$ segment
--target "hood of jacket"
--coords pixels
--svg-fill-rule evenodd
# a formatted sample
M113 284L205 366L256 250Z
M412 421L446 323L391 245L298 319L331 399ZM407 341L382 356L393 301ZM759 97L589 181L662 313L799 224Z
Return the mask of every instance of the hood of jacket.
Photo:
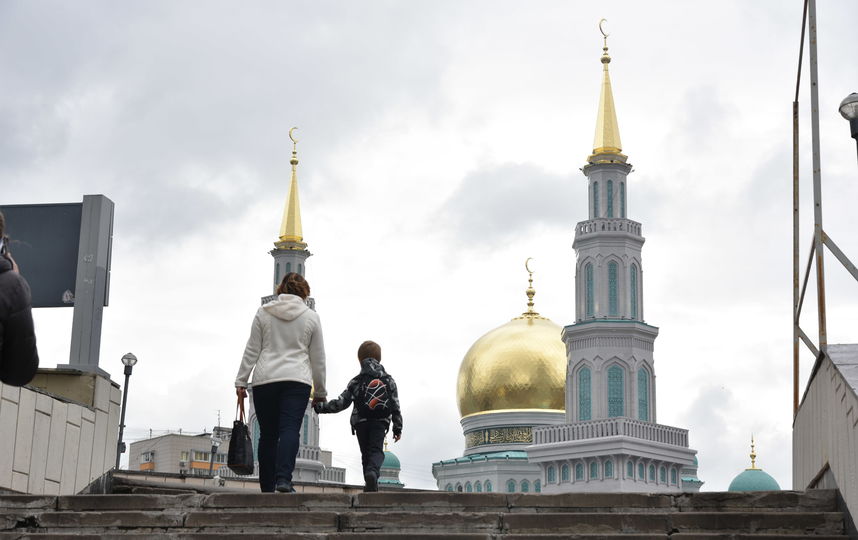
M361 374L367 374L372 376L377 377L381 375L386 374L386 372L380 362L374 358L366 358L361 361Z
M0 273L4 273L12 270L13 267L11 262L8 258L4 256L0 256Z
M264 310L276 318L286 321L291 321L297 318L309 309L304 300L298 296L290 294L280 294L276 299L262 306Z

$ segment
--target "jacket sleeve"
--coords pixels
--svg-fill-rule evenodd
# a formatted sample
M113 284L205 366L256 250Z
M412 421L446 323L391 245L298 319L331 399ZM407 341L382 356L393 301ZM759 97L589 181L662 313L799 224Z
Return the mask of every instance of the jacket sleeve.
M0 382L14 386L22 386L30 382L35 375L39 363L31 309L28 302L24 309L10 315L5 322L0 322L0 348L2 352L0 359Z
M390 376L390 384L391 396L393 403L391 414L392 426L393 435L400 435L402 431L403 423L398 395L397 387L394 379Z
M317 324L310 338L309 351L309 355L312 373L313 385L313 398L323 398L327 397L326 384L326 359L321 324L317 318Z
M353 387L355 383L355 379L352 379L347 386L347 388L336 398L325 403L319 403L314 406L314 410L318 413L322 414L327 413L337 413L343 411L351 405L353 400Z
M262 341L262 333L261 322L258 311L252 325L250 334L235 381L235 387L247 387L250 375L258 360L261 353Z

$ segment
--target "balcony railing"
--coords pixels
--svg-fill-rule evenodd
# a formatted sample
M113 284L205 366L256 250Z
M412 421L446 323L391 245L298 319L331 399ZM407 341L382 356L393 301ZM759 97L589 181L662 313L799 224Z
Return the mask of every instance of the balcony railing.
M641 236L641 224L637 222L624 218L599 218L578 223L576 227L575 234L576 238L600 232L625 232L637 236Z
M641 421L623 417L581 422L572 424L536 427L533 428L533 444L542 444L572 441L615 436L623 436L677 446L688 447L688 430Z

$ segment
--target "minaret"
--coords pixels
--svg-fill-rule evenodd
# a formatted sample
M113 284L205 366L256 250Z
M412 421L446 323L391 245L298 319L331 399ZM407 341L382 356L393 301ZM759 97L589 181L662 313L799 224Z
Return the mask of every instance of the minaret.
M289 132L289 136L293 143L292 156L290 162L292 171L290 188L284 211L278 240L274 242L275 247L270 253L275 260L273 289L276 289L284 275L290 272L296 272L305 276L305 260L312 255L307 249L307 244L303 241L300 206L298 190L297 169L298 162L297 153L297 140L293 133L297 128L293 127Z
M564 330L568 358L566 400L567 423L615 417L626 417L651 422L655 422L655 379L653 365L653 344L659 329L643 323L642 266L641 250L644 243L640 224L628 218L627 178L632 168L623 154L609 71L611 58L608 52L607 37L600 23L604 41L601 59L603 71L593 150L582 170L588 181L589 219L577 224L573 246L576 252L576 322Z

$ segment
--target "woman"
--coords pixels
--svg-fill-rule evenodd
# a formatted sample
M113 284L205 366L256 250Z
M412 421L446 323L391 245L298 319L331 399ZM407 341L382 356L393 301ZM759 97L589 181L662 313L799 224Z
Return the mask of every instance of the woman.
M325 357L321 326L318 315L306 305L310 293L309 283L298 273L287 273L276 291L278 298L258 308L235 383L238 399L243 401L252 371L253 402L260 429L258 453L260 486L262 492L294 492L292 476L299 447L299 432L313 385L313 404L326 402L325 377Z

